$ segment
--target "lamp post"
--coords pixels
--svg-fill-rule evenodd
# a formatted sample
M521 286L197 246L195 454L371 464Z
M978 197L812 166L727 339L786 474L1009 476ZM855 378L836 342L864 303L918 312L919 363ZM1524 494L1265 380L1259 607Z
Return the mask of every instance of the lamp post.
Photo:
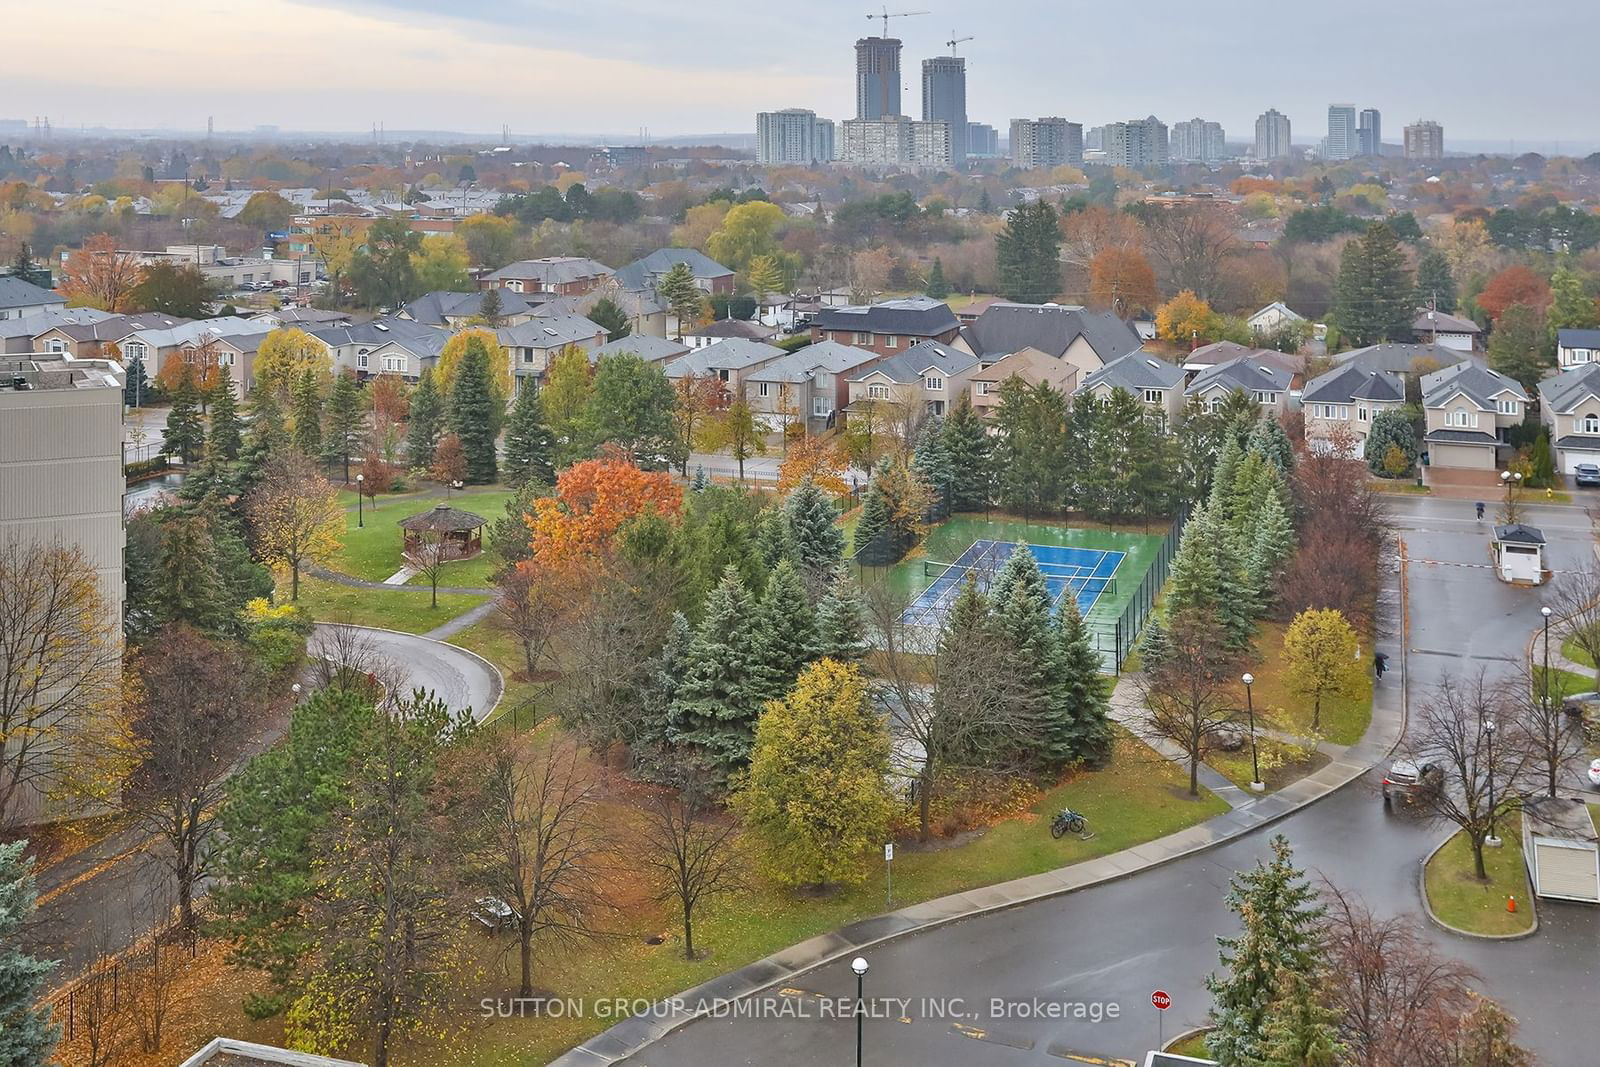
M363 494L364 478L364 474L358 473L356 477L358 496L358 528L364 528Z
M1488 759L1487 779L1489 816L1489 832L1483 843L1489 847L1500 847L1502 842L1495 832L1494 758L1493 745L1496 723L1491 719L1484 722L1483 727L1486 734Z
M1518 504L1516 493L1523 480L1523 475L1519 472L1503 471L1500 477L1506 491L1506 501L1504 509L1504 522L1509 525L1517 523L1520 519Z
M869 968L868 961L862 957L857 957L851 961L851 969L857 977L856 1022L856 1067L861 1067L862 1063L863 1044L864 1004L864 977Z
M1246 690L1248 716L1252 757L1252 780L1249 786L1253 792L1264 792L1265 786L1261 779L1259 772L1258 754L1253 713L1253 699L1252 688L1254 679L1252 674L1247 672L1241 677Z
M1549 715L1549 690L1550 668L1549 630L1550 620L1553 613L1549 605L1541 606L1541 614L1543 618L1543 680L1542 685L1544 714Z

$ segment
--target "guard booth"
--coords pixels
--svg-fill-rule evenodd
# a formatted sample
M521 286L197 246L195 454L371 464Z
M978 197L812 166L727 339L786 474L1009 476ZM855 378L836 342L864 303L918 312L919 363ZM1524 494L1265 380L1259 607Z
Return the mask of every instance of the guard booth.
M1519 523L1495 527L1491 549L1496 575L1500 580L1513 584L1538 585L1545 581L1547 576L1543 554L1546 542L1541 530Z
M1522 815L1523 848L1534 893L1543 898L1600 904L1600 847L1588 806L1582 801L1557 796L1529 799L1523 804Z

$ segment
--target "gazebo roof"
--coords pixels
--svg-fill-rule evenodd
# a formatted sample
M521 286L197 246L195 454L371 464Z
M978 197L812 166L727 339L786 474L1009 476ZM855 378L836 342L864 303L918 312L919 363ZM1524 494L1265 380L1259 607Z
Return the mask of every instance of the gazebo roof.
M474 513L454 508L447 504L441 503L429 510L399 521L399 526L408 531L461 532L474 530L487 524L487 519Z

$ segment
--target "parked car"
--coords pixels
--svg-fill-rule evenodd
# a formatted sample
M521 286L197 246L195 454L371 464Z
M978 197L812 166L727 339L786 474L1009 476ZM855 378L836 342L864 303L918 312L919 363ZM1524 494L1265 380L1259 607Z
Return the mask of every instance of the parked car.
M1394 762L1382 780L1382 793L1385 804L1390 805L1396 797L1408 804L1427 799L1442 788L1444 777L1442 769L1431 763L1418 764L1410 760L1401 759Z
M517 912L513 906L497 897L485 896L476 899L470 912L471 917L492 933L503 929L515 919Z
M1600 465L1584 463L1586 464L1578 464L1573 468L1575 485L1579 487L1600 487Z

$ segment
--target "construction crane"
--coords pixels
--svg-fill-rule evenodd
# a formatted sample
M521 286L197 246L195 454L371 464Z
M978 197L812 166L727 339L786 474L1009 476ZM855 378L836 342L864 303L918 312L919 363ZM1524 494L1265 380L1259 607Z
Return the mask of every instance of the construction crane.
M883 37L888 38L888 19L895 17L901 17L930 14L930 11L914 11L888 12L885 5L880 14L867 14L868 20L881 19L883 23Z
M960 37L954 37L955 30L952 30L952 40L945 42L951 49L952 58L957 55L957 45L975 39L975 36L971 35Z

